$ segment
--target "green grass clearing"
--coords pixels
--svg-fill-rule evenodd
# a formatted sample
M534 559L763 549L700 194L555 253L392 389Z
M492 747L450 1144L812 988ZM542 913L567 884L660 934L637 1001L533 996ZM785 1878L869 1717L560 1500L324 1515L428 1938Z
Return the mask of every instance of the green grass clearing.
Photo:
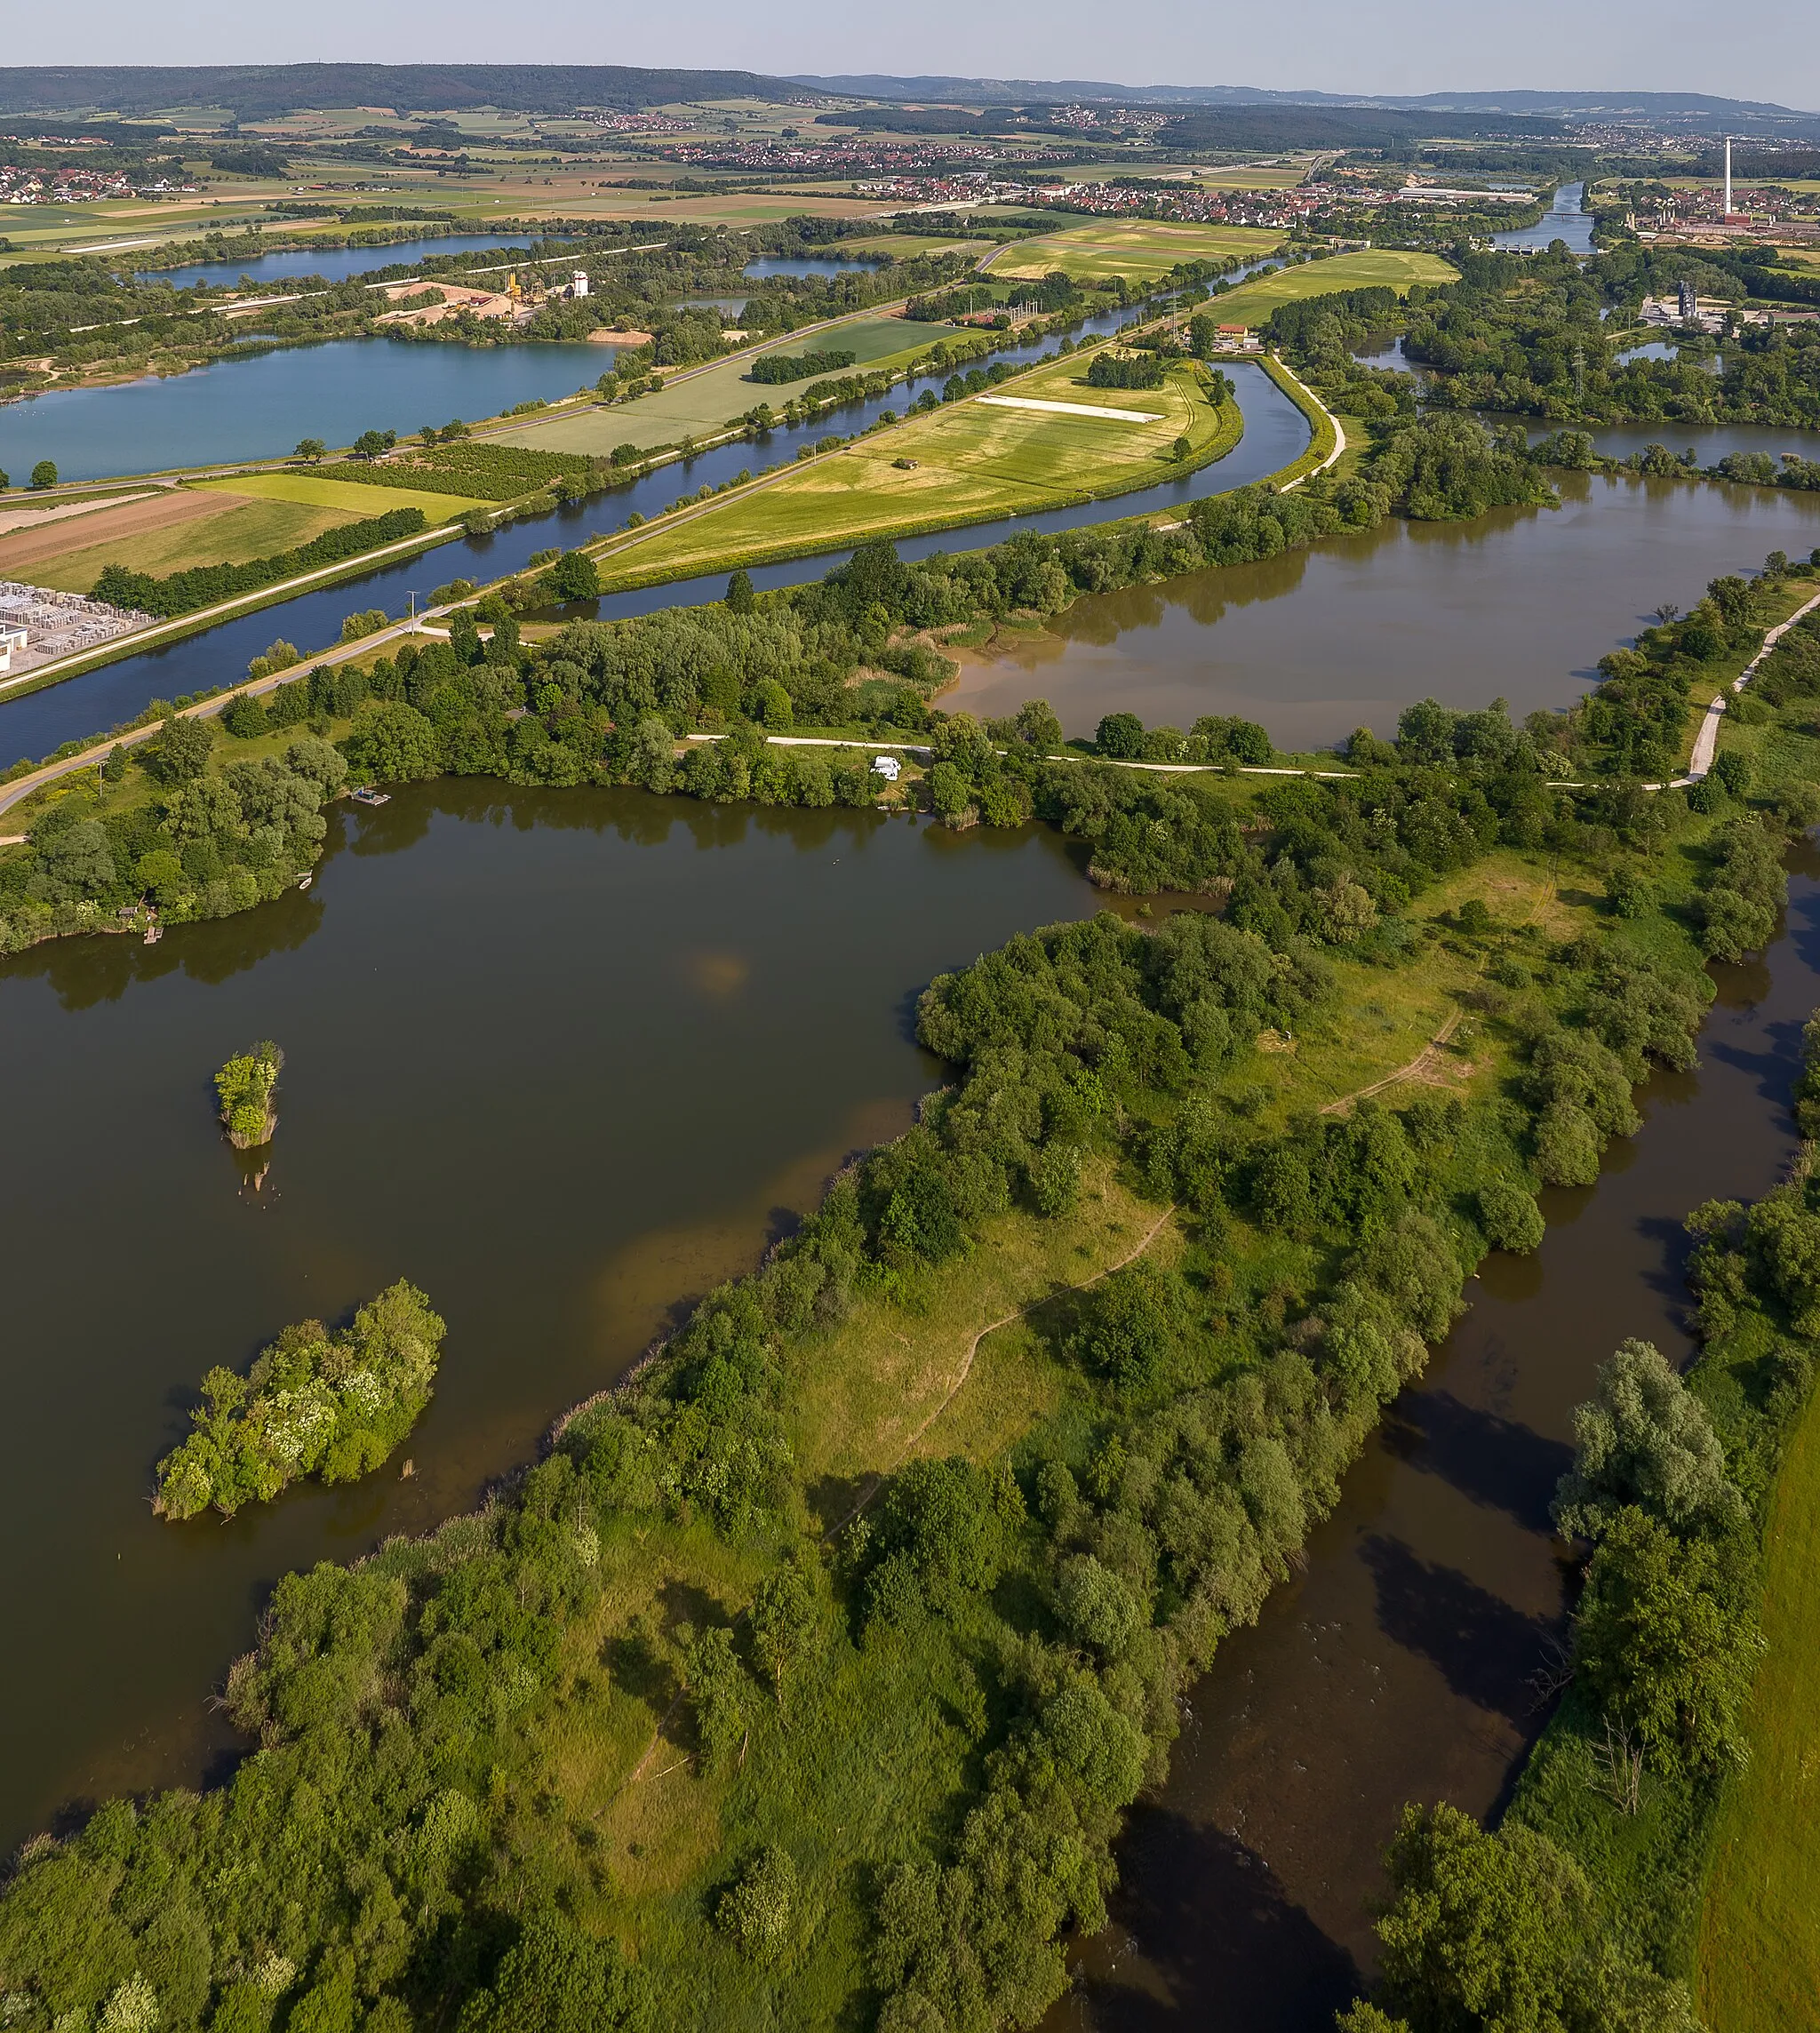
M1098 220L1008 246L988 267L994 279L1035 277L1060 269L1081 281L1115 275L1132 277L1159 275L1183 261L1216 259L1229 256L1257 259L1281 244L1282 233L1270 229L1149 221Z
M1216 299L1210 309L1219 322L1257 326L1265 323L1279 304L1364 287L1387 285L1404 295L1414 283L1444 283L1458 280L1457 272L1441 258L1421 252L1394 250L1369 250L1301 265L1254 278Z
M30 568L31 582L54 588L87 594L105 568L113 564L156 577L215 563L244 562L294 549L331 528L361 519L362 512L280 499L256 499L221 514L70 550ZM84 518L73 518L72 529L79 531ZM238 486L222 490L240 493Z
M379 516L399 507L418 506L432 523L449 520L468 507L483 505L477 498L456 493L367 485L355 479L344 480L326 474L283 473L246 475L196 483L200 490L221 491L263 499L344 510L357 517Z
M952 327L868 315L806 333L795 333L699 370L681 373L660 392L629 403L592 408L542 424L530 422L519 429L488 436L490 442L603 457L621 442L647 448L717 432L762 401L778 408L810 384L760 384L749 379L750 365L758 352L803 353L810 350L850 350L858 356L855 367L839 371L858 373L955 335Z
M997 403L974 399L949 404L789 471L770 484L658 526L602 562L609 583L662 577L829 547L874 536L958 525L1123 491L1166 476L1175 439L1187 436L1193 463L1236 441L1236 411L1216 411L1190 370L1176 369L1160 391L1097 390L1085 386L1085 359L1076 355L1002 385ZM1005 398L1145 413L1157 420L1144 423L1003 406Z
M1768 1647L1758 1668L1748 1721L1751 1761L1729 1782L1720 1806L1701 1922L1698 1959L1699 2009L1713 2033L1777 2033L1820 2023L1820 1678L1814 1670L1820 1654L1820 1407L1811 1405L1787 1448L1767 1524L1763 1622Z

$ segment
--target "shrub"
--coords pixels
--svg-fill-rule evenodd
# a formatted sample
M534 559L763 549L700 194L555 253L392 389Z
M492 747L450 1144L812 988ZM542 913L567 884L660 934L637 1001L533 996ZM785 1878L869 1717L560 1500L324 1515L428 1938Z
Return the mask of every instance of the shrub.
M1489 1181L1477 1190L1480 1222L1494 1248L1525 1255L1539 1246L1545 1233L1545 1224L1532 1193L1515 1182L1503 1178Z

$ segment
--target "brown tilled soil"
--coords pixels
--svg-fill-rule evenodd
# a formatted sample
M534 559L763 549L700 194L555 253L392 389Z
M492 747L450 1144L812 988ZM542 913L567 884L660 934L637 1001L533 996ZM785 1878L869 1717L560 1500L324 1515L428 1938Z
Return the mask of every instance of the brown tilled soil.
M172 490L117 507L60 520L44 529L19 530L0 538L0 578L26 578L31 567L68 553L177 524L215 515L245 506L248 498L220 491Z

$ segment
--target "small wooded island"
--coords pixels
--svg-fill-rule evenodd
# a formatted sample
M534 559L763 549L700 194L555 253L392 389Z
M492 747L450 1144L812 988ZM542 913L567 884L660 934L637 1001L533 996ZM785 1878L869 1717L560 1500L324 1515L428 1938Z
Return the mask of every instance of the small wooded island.
M290 1326L260 1355L245 1378L218 1366L203 1379L204 1404L192 1414L196 1430L159 1464L156 1514L183 1521L212 1507L230 1517L244 1503L271 1500L294 1479L314 1474L327 1484L353 1480L376 1468L402 1442L429 1400L446 1324L431 1308L426 1295L402 1279L357 1311L351 1327L334 1333L315 1319Z
M281 1048L268 1040L254 1044L248 1053L230 1057L215 1075L221 1121L231 1144L239 1151L255 1148L271 1141L277 1124L275 1098L275 1084L285 1058Z

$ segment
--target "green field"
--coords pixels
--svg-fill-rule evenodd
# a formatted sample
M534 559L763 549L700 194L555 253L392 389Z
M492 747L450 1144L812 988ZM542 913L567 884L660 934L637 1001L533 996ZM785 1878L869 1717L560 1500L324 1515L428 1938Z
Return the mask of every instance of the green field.
M244 562L295 548L331 528L359 518L363 511L278 499L256 499L216 515L149 530L109 542L86 545L31 565L26 575L33 584L87 594L107 565L116 565L156 577L215 563ZM72 518L72 535L80 530L84 518ZM403 505L388 490L387 506ZM242 492L238 486L223 491Z
M1305 180L1308 173L1307 166L1258 166L1237 165L1217 169L1196 169L1193 179L1197 187L1213 189L1257 190L1276 190L1294 187Z
M1188 437L1194 463L1236 441L1237 411L1215 411L1188 370L1174 370L1162 390L1102 391L1085 386L1083 360L1077 356L1006 382L995 395L1149 414L1157 420L1143 422L1011 408L974 399L954 403L785 472L777 481L661 523L617 546L602 562L609 584L667 578L834 547L865 538L941 528L1053 507L1140 487L1168 474L1174 440Z
M778 408L810 384L760 385L747 377L757 351L800 353L813 349L854 351L857 366L842 372L858 372L956 336L952 327L864 315L811 333L798 333L698 370L678 374L661 392L628 404L591 408L541 425L532 422L488 441L603 457L621 442L649 448L714 432L763 401Z
M840 254L888 253L905 259L922 255L948 252L965 253L976 257L987 251L993 243L986 240L969 240L889 233L861 239L842 240L835 244Z
M457 493L363 484L358 479L342 480L327 472L321 474L265 474L197 482L197 488L269 500L337 509L361 517L380 516L400 507L419 506L431 523L449 520L467 508L482 505L478 498Z
M1099 219L1008 246L988 267L994 278L1037 277L1058 269L1081 281L1121 275L1129 278L1160 275L1182 261L1217 259L1230 255L1252 259L1268 254L1281 243L1282 235L1275 230L1138 220Z
M1820 2025L1820 1405L1811 1406L1790 1442L1772 1503L1765 1546L1763 1624L1768 1647L1758 1668L1748 1725L1750 1762L1729 1783L1720 1807L1702 1917L1698 1964L1700 2011L1713 2033L1780 2033Z
M1443 283L1457 280L1457 271L1439 257L1415 251L1374 250L1345 254L1258 276L1217 299L1210 308L1219 322L1257 326L1265 323L1279 304L1368 286L1389 285L1404 294L1414 283Z

